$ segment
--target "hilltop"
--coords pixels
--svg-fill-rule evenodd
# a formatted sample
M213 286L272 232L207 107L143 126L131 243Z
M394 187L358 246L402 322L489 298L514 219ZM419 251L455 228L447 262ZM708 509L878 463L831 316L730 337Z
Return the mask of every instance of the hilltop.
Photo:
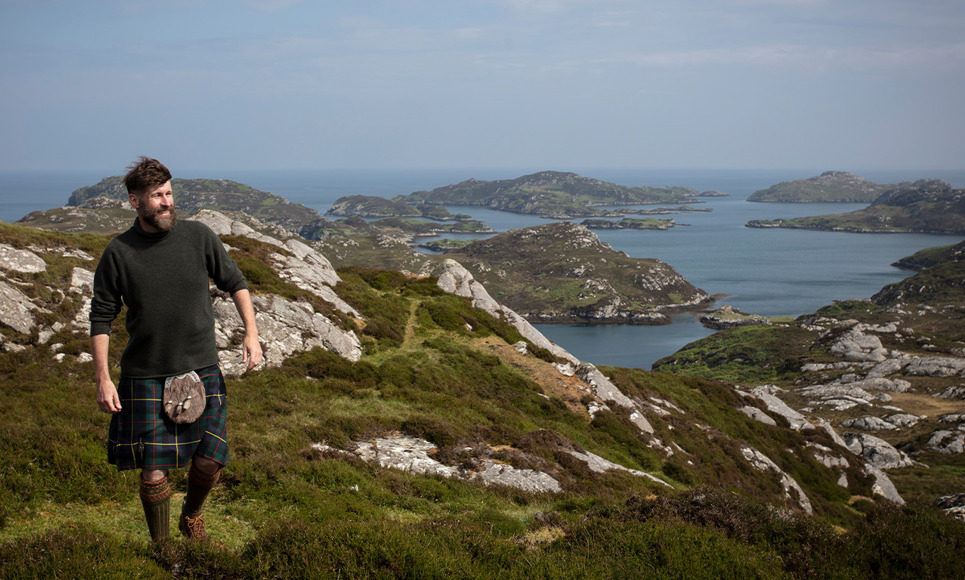
M588 365L545 339L455 261L445 260L429 275L331 266L327 258L297 238L272 238L222 214L204 211L199 217L220 234L252 286L267 366L241 377L233 337L240 324L229 301L213 294L221 355L232 398L232 460L210 502L208 530L216 542L149 545L141 520L135 473L118 474L103 461L108 418L96 411L85 321L93 267L110 236L57 233L1 223L0 387L6 404L0 410L4 466L0 483L0 549L5 575L246 577L322 575L408 577L563 577L572 575L631 577L649 569L685 576L811 577L907 574L952 577L965 573L960 559L920 554L956 554L965 546L965 528L928 507L907 505L883 469L842 443L829 425L803 428L769 399L716 379ZM111 355L115 362L124 342L123 325L117 325Z
M965 190L953 188L942 180L932 179L901 184L885 191L867 208L847 213L790 219L764 220L751 220L746 227L802 229L864 233L919 233L961 235L965 234Z
M519 213L534 214L549 218L570 219L578 217L618 216L622 214L595 209L594 206L632 204L679 203L695 202L700 194L697 190L681 187L628 187L567 172L544 171L509 180L484 181L473 179L427 191L416 192L392 199L414 205L443 205L474 206Z
M870 203L894 186L878 184L847 172L839 171L828 171L811 178L778 183L766 189L756 191L748 197L746 201L759 202L803 203Z
M476 241L446 253L448 257L461 263L498 298L532 322L615 322L645 324L669 323L670 319L665 313L676 309L693 308L712 301L712 297L689 283L670 266L656 259L637 259L612 249L584 226L563 222L511 231L489 239Z

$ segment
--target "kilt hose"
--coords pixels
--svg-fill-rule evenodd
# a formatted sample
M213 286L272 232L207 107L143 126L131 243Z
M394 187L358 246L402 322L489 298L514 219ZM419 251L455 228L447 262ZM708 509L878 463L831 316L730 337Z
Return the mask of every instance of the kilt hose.
M107 444L108 462L116 466L118 470L140 469L161 470L184 467L196 455L215 461L223 467L229 463L226 435L227 398L224 379L218 364L196 371L204 385L206 396L206 408L201 417L193 423L176 424L164 414L162 397L165 377L138 379L121 377L118 387L122 410L112 415Z

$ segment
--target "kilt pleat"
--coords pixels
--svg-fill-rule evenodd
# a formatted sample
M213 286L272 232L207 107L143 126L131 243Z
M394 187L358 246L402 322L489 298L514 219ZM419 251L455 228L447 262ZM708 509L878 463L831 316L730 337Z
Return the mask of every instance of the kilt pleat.
M201 417L193 423L176 424L164 414L162 396L165 377L138 379L121 377L117 388L122 410L112 416L108 437L107 451L108 461L120 470L136 469L163 470L185 467L194 456L201 456L225 466L229 461L226 436L227 404L225 381L218 365L196 370L204 385L206 396L206 408Z

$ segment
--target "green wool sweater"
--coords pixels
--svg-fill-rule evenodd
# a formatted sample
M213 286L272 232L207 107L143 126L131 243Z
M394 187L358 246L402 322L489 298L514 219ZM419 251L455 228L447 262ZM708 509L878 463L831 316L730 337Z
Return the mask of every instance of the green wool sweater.
M110 334L112 323L123 305L127 306L126 325L130 338L121 358L121 375L133 378L163 377L180 374L218 363L209 279L221 290L230 293L247 288L244 277L216 234L203 223L192 221L180 221L168 232L154 234L145 232L136 220L134 226L111 241L102 255L95 273L90 315L91 335Z

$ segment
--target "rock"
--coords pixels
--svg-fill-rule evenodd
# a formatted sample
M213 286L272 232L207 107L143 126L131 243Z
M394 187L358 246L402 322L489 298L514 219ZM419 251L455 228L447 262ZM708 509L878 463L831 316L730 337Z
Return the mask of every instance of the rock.
M907 391L911 386L911 382L900 379L889 379L880 377L858 380L848 383L851 386L863 389L869 391L882 391L902 393Z
M777 422L766 413L757 407L745 406L737 409L749 417L760 422L773 426L777 426Z
M861 361L882 362L887 359L888 351L883 347L879 337L863 332L869 327L861 324L855 324L852 328L837 338L831 345L830 352L850 360ZM843 325L853 321L846 321Z
M813 508L808 498L798 483L786 473L775 463L758 450L745 444L741 444L741 451L743 455L753 468L759 471L770 471L778 473L781 476L782 484L784 488L786 498L792 501L796 501L798 506L809 515L813 513ZM791 491L793 491L796 497L792 497Z
M22 273L34 273L46 271L46 262L34 253L30 251L17 249L9 245L0 243L0 269Z
M37 324L32 312L39 310L24 293L0 279L0 322L18 332L29 335Z
M284 256L278 253L273 256L274 263L278 276L302 289L313 293L343 312L357 318L361 318L360 314L337 295L333 289L341 280L328 260L314 249L296 240L287 240L283 247L292 252L295 256Z
M946 454L962 454L965 450L965 428L960 426L957 430L940 430L933 433L926 445L930 449L939 453Z
M844 437L849 449L854 453L865 458L875 467L882 469L889 469L912 466L914 462L903 452L896 449L889 443L872 435L847 433Z
M895 425L880 418L871 416L860 417L862 418L847 419L840 424L845 427L868 431L894 430L898 428Z
M965 493L957 493L955 494L940 497L934 502L936 506L943 510L950 515L960 520L965 521Z
M791 429L798 431L815 428L801 413L793 409L772 393L779 389L773 385L758 386L751 390L751 394L763 402L766 406L768 411L779 415L785 418L790 425Z
M876 482L872 486L872 492L892 502L903 506L905 502L898 492L893 483L884 471L869 463L865 465L865 473L874 477Z
M942 393L935 395L939 398L946 399L965 399L965 386L951 386L944 389Z
M462 467L445 465L430 456L437 448L433 443L414 437L401 434L389 437L379 438L372 441L354 442L354 448L350 452L365 461L377 463L383 467L398 469L419 475L436 475L444 477L480 481L487 485L493 484L502 485L536 493L545 492L557 493L563 490L556 480L546 473L527 469L517 469L511 466L486 459L480 461L480 470L474 471ZM322 451L338 451L326 445L316 444L312 448Z
M85 269L74 267L72 273L70 287L69 291L73 293L85 294L88 295L92 294L93 288L94 273Z
M651 474L641 471L627 468L615 463L609 461L599 456L589 452L580 452L569 449L564 449L563 451L587 463L589 469L597 473L602 473L613 470L625 471L638 476L645 477L655 482L671 488L673 487L665 481Z
M553 493L559 493L562 489L558 482L548 474L534 470L524 469L517 469L509 465L497 463L489 460L485 460L481 463L485 466L482 471L474 473L469 479L482 481L485 485L496 484L511 487L534 493L548 492Z
M345 331L317 312L307 303L295 303L275 295L253 296L260 339L263 345L265 365L276 366L297 352L319 347L333 352L349 360L356 361L360 359L362 350L360 341L353 331ZM244 371L239 347L229 348L233 334L243 331L243 326L233 303L229 300L219 298L214 301L215 329L222 367L226 375L237 375Z
M595 395L605 402L612 402L622 407L632 409L630 419L643 432L651 435L656 432L647 419L638 411L639 406L625 395L604 375L593 365L584 362L578 367L577 376L589 385Z
M946 377L951 376L962 375L965 370L965 359L948 357L913 357L905 367L905 374L913 376Z
M951 414L946 414L939 417L939 422L944 423L958 423L965 422L965 413L955 413Z
M905 413L897 413L883 417L884 420L891 424L901 428L909 428L915 426L923 416L921 417Z

